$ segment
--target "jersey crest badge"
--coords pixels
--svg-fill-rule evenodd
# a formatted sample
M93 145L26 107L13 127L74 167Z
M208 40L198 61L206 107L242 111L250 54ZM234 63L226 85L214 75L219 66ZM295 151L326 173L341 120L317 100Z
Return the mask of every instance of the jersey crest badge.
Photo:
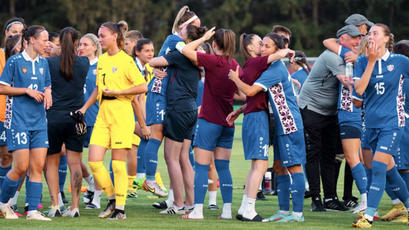
M112 70L113 73L117 72L118 68L117 70L117 67L113 67Z
M389 72L393 71L394 67L394 65L388 65L387 68Z
M95 70L97 69L93 70L93 75L96 75L97 71Z
M22 67L22 71L25 75L27 72L27 68L26 67Z
M44 72L44 69L43 68L39 68L39 71L42 76Z

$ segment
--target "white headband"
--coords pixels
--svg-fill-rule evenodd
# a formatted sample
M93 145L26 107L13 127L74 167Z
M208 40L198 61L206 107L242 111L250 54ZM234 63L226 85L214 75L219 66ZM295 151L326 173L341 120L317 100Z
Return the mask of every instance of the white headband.
M194 21L194 20L198 19L198 16L195 15L181 25L179 26L179 30L180 29L188 25Z
M16 48L20 45L21 47L21 43L22 39L21 36L18 41L15 45L11 50L11 53L13 53Z
M10 23L6 26L6 30L9 30L10 27L15 24L22 24L23 26L23 23L19 21L14 21Z

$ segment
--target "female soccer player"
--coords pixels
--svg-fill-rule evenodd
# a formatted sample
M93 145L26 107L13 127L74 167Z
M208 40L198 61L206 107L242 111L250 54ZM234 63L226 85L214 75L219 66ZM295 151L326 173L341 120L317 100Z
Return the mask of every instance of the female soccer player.
M246 104L228 116L227 121L231 124L243 110L244 112L243 128L242 130L243 144L246 160L252 159L251 169L248 175L241 205L236 216L239 220L250 221L262 221L262 218L255 212L255 202L258 189L264 174L268 166L268 150L269 142L268 117L268 110L265 92L260 92L254 95L247 95ZM271 62L278 60L286 56L288 52L295 53L288 49L280 50L277 46L269 47L270 43L264 44L260 37L255 34L242 34L240 37L240 49L246 61L244 65L242 80L247 84L253 84L268 67Z
M151 162L151 164L146 165L146 174L146 180L151 181L151 185L153 183L157 165L156 161L159 148L163 138L163 123L166 112L166 90L169 79L168 77L161 79L155 77L149 84L148 89L148 93L146 101L146 123L151 127L151 134L149 141L143 140L141 142L138 151L138 171L137 180L140 171L145 166L139 167L142 162ZM187 38L186 27L190 25L200 26L200 20L197 15L186 6L183 6L179 11L174 21L172 31L172 35L169 35L164 42L159 52L158 56L162 56L174 50L178 42L183 41ZM164 202L160 202L159 205L163 208L171 208L173 201L173 194L172 183L171 181L168 199ZM154 187L150 186L145 186L145 188L153 193L160 192L158 186L154 185ZM167 76L172 76L172 72L170 70L166 70ZM175 214L174 212L170 209L168 213L165 209L163 213Z
M8 153L6 145L6 134L5 130L4 125L6 106L6 95L0 95L0 155L0 187L7 173L11 169L12 159L12 155ZM13 48L9 49L10 53L8 56L5 52L6 50L6 43L8 39L13 36L18 34L22 35L23 29L27 28L26 27L24 20L25 19L13 17L6 21L4 29L5 36L1 47L4 47L0 51L0 75L5 67L6 60L9 59L5 56L11 57L14 52L18 47L18 46L12 51Z
M219 176L221 192L224 204L222 213L220 218L227 219L232 219L231 209L232 195L232 179L229 167L229 163L234 133L234 126L230 125L226 122L226 117L233 109L233 97L238 88L227 77L229 69L235 69L239 65L233 57L235 49L235 35L233 31L226 29L219 29L215 32L213 27L201 38L191 42L183 48L182 53L198 66L204 67L206 73L203 100L201 109L195 132L194 147L195 145L195 178L194 183L195 197L194 201L195 205L194 209L190 214L183 216L183 218L192 219L203 219L203 204L207 189L208 179L208 170L211 159L211 155L215 155L215 165ZM214 34L214 40L212 44L215 52L215 55L201 53L195 51L200 44L210 39Z
M193 183L194 175L192 167L189 160L189 149L193 132L193 128L197 119L197 109L196 102L198 81L200 80L200 70L188 59L179 52L175 50L163 56L152 59L149 63L154 67L168 67L171 72L176 74L171 76L166 95L167 111L164 122L165 150L165 157L171 182L173 187L174 195L173 211L178 214L184 214L183 186L184 186L186 195L185 206L193 206ZM207 28L188 25L186 29L187 37L186 44L201 37L205 32ZM149 186L149 180L145 183Z
M80 109L84 102L84 86L89 67L89 60L85 57L80 57L76 55L76 49L78 45L80 37L79 31L71 27L67 27L60 31L61 51L60 56L54 57L48 59L53 89L52 93L53 97L53 105L47 112L48 129L49 139L49 146L46 165L46 171L47 181L51 196L52 204L49 216L57 216L61 214L57 197L59 193L58 169L62 144L65 144L67 155L67 160L70 171L72 194L72 201L70 209L62 215L72 217L79 217L79 202L82 179L81 161L82 157L83 137L78 135L75 128L76 122L70 117L72 112Z
M397 187L397 196L404 204L407 210L409 207L409 193L402 178L398 172L393 159L393 155L397 152L400 140L402 129L405 125L403 85L404 77L406 81L409 71L409 59L403 55L391 54L388 49L393 47L393 36L387 26L383 24L376 24L369 30L369 45L366 56L360 56L357 61L354 73L356 94L361 95L365 94L364 106L365 110L365 122L367 139L374 155L372 162L372 181L368 193L368 207L363 217L352 224L356 228L370 228L376 211L384 191L386 179Z
M294 57L293 62L290 63L291 68L295 71L291 76L291 78L296 80L300 83L301 87L295 92L298 94L311 69L308 64L306 58L305 54L301 51L296 50L295 53Z
M90 66L87 75L84 87L84 103L86 102L94 90L95 89L98 58L102 53L101 45L98 40L98 37L91 33L87 33L80 40L78 48L78 55L87 57L90 63ZM95 187L95 182L93 176L89 172L86 165L82 161L81 164L83 177L88 184L88 188L83 197L84 202L86 205L86 209L100 208L100 203L101 189ZM85 115L85 122L87 125L87 132L84 138L84 147L89 147L89 144L91 135L99 108L98 101L88 109Z
M98 31L99 40L102 48L107 51L98 59L97 72L97 78L96 87L88 100L80 110L83 114L98 100L100 106L99 110L91 137L89 153L89 164L94 177L98 184L108 196L109 201L105 210L99 214L100 218L110 217L110 219L121 220L126 218L125 211L125 207L127 188L127 177L126 160L128 152L132 145L132 137L135 123L132 106L132 102L134 95L147 92L146 84L142 76L138 73L134 62L131 57L122 50L124 43L124 24L110 22L106 22L101 25ZM113 185L108 172L103 163L105 153L108 148L112 149L112 167L114 172L115 188ZM142 119L142 113L137 114L138 120Z
M6 113L5 127L7 128L7 141L8 151L12 152L15 164L15 167L8 172L3 184L0 202L0 210L7 219L16 219L18 218L7 203L14 194L18 186L20 178L29 170L29 181L27 181L27 193L29 205L27 219L32 220L39 220L50 221L51 219L44 217L37 209L41 197L42 189L42 173L44 166L48 146L47 125L45 109L49 109L52 105L51 92L51 83L49 69L47 61L38 55L45 50L48 40L48 33L43 26L31 26L24 32L23 37L28 44L24 52L11 57L7 62L1 78L0 94L8 95L8 109Z

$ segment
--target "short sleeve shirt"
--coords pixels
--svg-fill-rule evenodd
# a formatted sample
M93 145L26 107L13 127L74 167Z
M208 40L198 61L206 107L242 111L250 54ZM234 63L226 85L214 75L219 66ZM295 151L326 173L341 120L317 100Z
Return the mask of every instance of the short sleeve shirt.
M271 63L269 68L265 71L263 73L254 84L260 86L268 94L270 103L274 113L273 112L276 130L278 135L285 135L293 133L299 130L303 130L302 120L297 103L297 101L291 81L291 77L283 63L280 61L276 61Z
M243 74L242 78L243 82L249 85L252 85L268 67L268 56L264 56L260 57L257 57L250 59L244 64L243 69ZM264 92L260 92L253 96L247 96L246 99L247 106L244 112L246 114L251 112L255 112L268 109L266 95Z
M0 84L7 85L18 88L28 88L44 92L44 88L51 86L51 82L49 68L47 60L39 56L37 56L33 61L24 50L22 53L10 57L7 62L0 79ZM44 102L38 102L33 98L24 93L23 95L13 96L8 96L4 126L9 129L11 128L30 131L47 129L46 114L44 107Z
M102 98L102 89L118 90L122 90L130 88L145 83L144 79L140 72L138 71L134 61L131 57L122 50L115 54L116 55L109 56L108 53L105 53L99 57L97 68L97 76L96 85L98 88L98 95L97 99L100 101ZM134 98L130 95L122 95L117 97L117 99L123 101L130 101Z
M97 62L96 62L90 65L87 75L86 80L84 87L84 103L88 100L95 88L96 84L96 78ZM96 120L96 117L98 113L99 109L99 102L97 102L89 108L88 109L85 115L85 121L88 127L89 126L93 126Z
M166 97L168 110L175 110L183 112L188 111L193 111L197 109L196 101L197 93L198 82L200 78L200 70L187 58L177 50L175 50L163 56L167 60L169 67L173 67L172 74L169 78L168 87Z
M239 65L235 59L228 60L227 58L219 55L206 54L197 52L197 57L198 65L204 67L206 75L205 79L203 99L199 118L203 118L210 122L224 126L231 126L225 121L228 114L233 111L233 97L237 89L236 85L228 77L229 70L231 69L235 70L238 65ZM242 74L240 69L240 75Z
M301 90L299 97L299 107L303 109L306 107L310 110L325 116L335 116L337 109L337 103L339 82L335 75L345 75L345 65L343 59L336 54L328 50L326 50L319 56L307 78Z

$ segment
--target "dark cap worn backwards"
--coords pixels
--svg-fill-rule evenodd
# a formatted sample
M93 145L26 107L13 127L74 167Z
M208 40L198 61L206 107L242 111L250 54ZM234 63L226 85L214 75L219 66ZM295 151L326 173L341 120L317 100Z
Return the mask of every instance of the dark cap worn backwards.
M345 20L345 24L349 25L353 25L358 26L365 24L369 27L371 27L375 24L374 23L370 21L364 16L360 14L352 14Z
M352 37L363 36L363 35L356 26L352 25L347 25L338 30L336 34L336 35L338 39L341 35L346 34L350 35Z

